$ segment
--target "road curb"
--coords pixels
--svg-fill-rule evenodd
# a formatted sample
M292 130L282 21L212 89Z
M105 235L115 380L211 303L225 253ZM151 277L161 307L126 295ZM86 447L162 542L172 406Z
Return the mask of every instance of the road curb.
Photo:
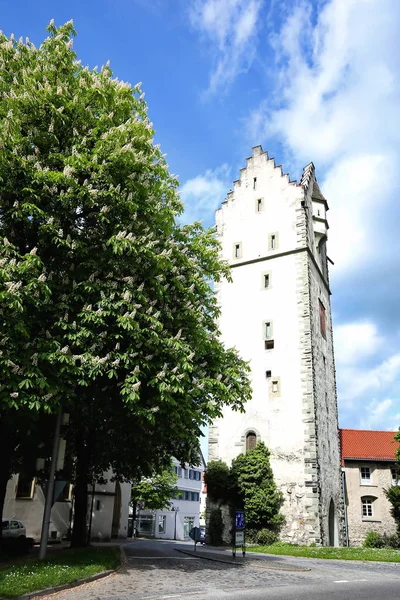
M253 562L252 567L284 572L308 572L312 569L308 567L299 567L292 565L286 566L286 565L266 564L264 563L268 562L253 557ZM178 552L192 556L196 558L203 559L226 564L231 564L237 566L243 566L248 565L251 559L250 556L247 556L245 561L240 558L234 561L232 560L226 560L208 556L205 555L200 552L187 551L175 548L174 550ZM255 562L259 562L259 565L254 564ZM237 560L242 560L242 562L237 562Z
M52 594L90 583L116 573L125 569L128 564L127 558L122 546L120 546L121 561L121 565L115 569L100 572L86 578L80 579L70 583L47 588L37 591L28 593L14 598L14 600L30 600L31 598L35 598Z
M226 560L203 555L205 554L196 553L179 549L174 548L175 551L197 558L225 564L229 564L237 566L244 566L245 563L241 562L231 561L233 560Z

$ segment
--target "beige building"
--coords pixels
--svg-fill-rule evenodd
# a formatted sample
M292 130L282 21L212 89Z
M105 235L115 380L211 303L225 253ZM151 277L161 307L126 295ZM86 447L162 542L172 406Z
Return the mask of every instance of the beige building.
M342 467L348 540L350 546L360 546L370 530L389 535L396 533L396 527L395 522L390 513L391 506L384 493L384 489L399 483L395 465L395 455L399 444L393 439L396 432L340 429Z
M216 235L222 246L221 257L231 265L232 282L224 281L215 285L221 312L219 324L222 340L229 347L236 347L241 357L249 362L251 370L252 397L245 407L245 413L234 412L227 407L209 429L209 460L221 459L228 464L239 454L254 446L257 441L264 440L271 453L271 464L276 481L284 496L283 512L287 518L281 533L282 540L305 544L340 545L344 538L337 408L327 249L328 225L327 216L328 204L318 185L313 162L305 167L300 182L291 181L260 146L256 146L216 215Z
M127 538L129 507L131 493L131 485L127 483L110 482L112 473L110 472L104 475L108 482L103 485L96 485L94 493L90 489L88 512L88 526L91 531L91 540L106 541L114 537ZM44 509L45 497L42 487L37 483L36 479L26 478L16 474L8 482L3 513L4 518L15 518L22 521L26 528L26 535L36 541L40 539ZM59 482L56 482L56 494L57 500L52 506L49 539L56 541L66 537L71 527L73 516L73 493L72 486L65 482L63 487L59 487Z

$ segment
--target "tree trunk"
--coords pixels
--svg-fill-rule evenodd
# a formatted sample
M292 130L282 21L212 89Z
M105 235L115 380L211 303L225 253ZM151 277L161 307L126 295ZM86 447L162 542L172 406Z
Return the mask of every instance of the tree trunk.
M9 479L9 475L8 471L3 468L3 464L0 467L0 510L1 516L3 516L3 512L6 492L7 484ZM0 529L0 540L2 536L2 529ZM3 460L3 459L0 461L2 464Z
M87 546L87 521L88 499L88 458L86 446L81 438L76 446L78 451L76 462L76 474L74 490L74 517L71 541L71 547L83 547Z
M3 418L0 422L0 458L1 456L0 465L0 513L2 517L3 515L4 506L7 484L11 476L11 453L13 448L12 441L7 433L7 424ZM2 536L2 531L0 528L0 539Z

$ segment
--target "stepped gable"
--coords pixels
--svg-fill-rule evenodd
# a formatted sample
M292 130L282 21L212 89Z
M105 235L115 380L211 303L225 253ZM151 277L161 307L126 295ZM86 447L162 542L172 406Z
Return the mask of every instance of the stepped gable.
M261 145L252 147L252 156L246 158L246 167L241 168L239 172L239 179L233 180L233 189L229 190L227 194L226 199L221 203L223 204L227 202L233 198L235 189L241 187L243 178L246 174L247 168L251 162L257 157L261 156L265 156L267 162L271 163L274 169L279 170L279 177L284 177L287 181L288 185L291 185L300 187L302 185L297 183L297 180L291 180L289 173L283 173L282 165L276 165L274 157L270 158L267 151L264 151Z

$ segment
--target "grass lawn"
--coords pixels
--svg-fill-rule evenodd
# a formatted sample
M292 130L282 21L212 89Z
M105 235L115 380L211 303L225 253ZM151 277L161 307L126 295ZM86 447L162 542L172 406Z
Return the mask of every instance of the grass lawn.
M43 561L28 559L25 564L19 564L0 569L0 598L12 598L30 592L41 590L46 588L68 583L84 578L103 571L117 568L120 564L120 551L114 548L87 548L74 550L59 550L57 554Z
M400 562L400 550L392 549L356 548L314 547L300 546L282 543L277 543L270 546L255 546L247 547L247 552L257 552L269 554L314 558L328 559L351 560L376 561L389 562Z

